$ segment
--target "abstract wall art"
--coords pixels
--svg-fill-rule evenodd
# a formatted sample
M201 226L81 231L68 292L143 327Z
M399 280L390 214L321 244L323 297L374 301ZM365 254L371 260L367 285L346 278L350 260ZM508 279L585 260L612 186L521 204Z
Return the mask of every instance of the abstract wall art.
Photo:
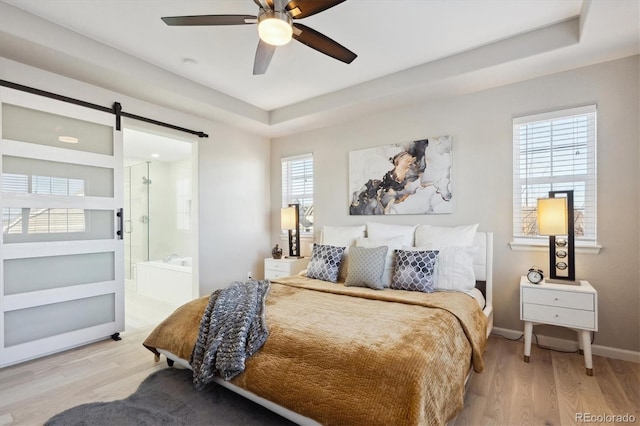
M349 173L350 215L430 214L441 214L452 213L452 145L450 136L442 136L403 143L349 152Z

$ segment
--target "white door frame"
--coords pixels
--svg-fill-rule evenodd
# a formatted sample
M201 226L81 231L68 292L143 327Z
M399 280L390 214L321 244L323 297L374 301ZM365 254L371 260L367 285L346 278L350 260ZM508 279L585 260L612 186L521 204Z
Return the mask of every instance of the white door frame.
M132 118L123 117L122 124L122 129L129 129L152 134L158 134L165 138L175 139L176 141L187 142L191 144L191 169L192 183L191 187L192 197L191 215L192 233L191 249L192 263L192 298L196 298L200 296L199 283L199 217L199 184L198 153L200 138L196 135L192 134L188 135L180 131L141 121L136 120Z

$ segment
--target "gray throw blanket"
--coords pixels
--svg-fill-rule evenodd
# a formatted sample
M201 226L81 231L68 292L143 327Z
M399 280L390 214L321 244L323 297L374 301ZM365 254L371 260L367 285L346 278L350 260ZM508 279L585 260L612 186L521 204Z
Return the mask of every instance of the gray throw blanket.
M233 282L225 288L213 292L200 323L199 334L191 356L190 363L193 370L193 378L196 388L200 389L212 381L216 373L226 380L229 380L244 371L246 359L255 353L265 342L268 336L268 332L265 320L265 299L270 287L270 282L266 280L253 280L245 282Z

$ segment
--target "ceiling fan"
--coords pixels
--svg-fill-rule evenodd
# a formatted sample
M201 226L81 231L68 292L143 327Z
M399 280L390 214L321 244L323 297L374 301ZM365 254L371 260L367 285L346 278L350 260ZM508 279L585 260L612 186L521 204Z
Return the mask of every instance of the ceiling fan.
M328 37L302 24L292 22L295 20L305 18L321 12L339 4L347 0L253 0L259 7L258 16L248 15L207 15L164 17L160 18L169 26L211 26L257 24L260 38L256 52L253 70L254 75L265 74L277 46L287 44L292 38L324 54L348 64L356 58L356 54Z

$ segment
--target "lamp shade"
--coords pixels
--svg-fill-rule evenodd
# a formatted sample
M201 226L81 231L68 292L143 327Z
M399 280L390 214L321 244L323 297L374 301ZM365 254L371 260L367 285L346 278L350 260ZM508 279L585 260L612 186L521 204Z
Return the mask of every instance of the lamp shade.
M537 216L538 234L547 236L564 235L568 235L568 219L567 198L546 198L537 200Z
M281 209L281 229L286 230L296 229L297 223L298 223L296 215L296 207L287 207Z

